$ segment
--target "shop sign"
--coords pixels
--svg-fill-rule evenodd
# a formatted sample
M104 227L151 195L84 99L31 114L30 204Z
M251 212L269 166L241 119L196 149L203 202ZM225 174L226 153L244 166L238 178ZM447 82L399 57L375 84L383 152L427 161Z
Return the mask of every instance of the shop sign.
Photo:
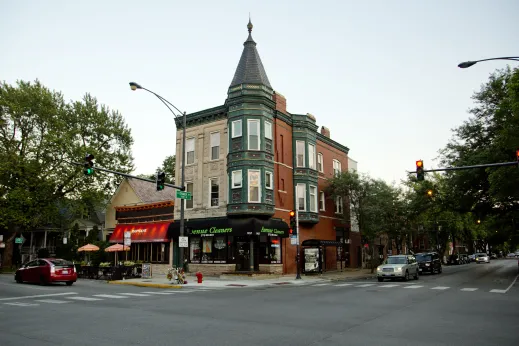
M195 235L214 234L220 234L231 233L233 232L233 228L222 228L210 227L212 228L204 229L195 229L191 230L191 234Z
M275 229L271 228L267 228L263 227L262 228L260 232L261 233L268 233L268 236L276 236L283 235L286 233L282 230Z
M135 230L131 230L131 234L136 234L136 233L140 234L142 233L146 233L147 229L133 229Z

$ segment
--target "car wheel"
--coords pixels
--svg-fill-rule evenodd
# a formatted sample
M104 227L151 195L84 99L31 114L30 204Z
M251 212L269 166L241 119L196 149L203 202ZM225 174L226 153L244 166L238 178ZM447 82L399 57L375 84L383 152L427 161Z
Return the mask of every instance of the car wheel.
M15 275L15 281L18 283L22 283L23 281L21 279L19 275Z
M66 282L67 287L68 286L71 286L74 282L75 281L70 281Z
M418 280L419 278L418 270L417 270L414 276L414 280Z
M409 279L409 273L407 270L404 277L404 281L408 281Z
M40 276L40 284L44 286L48 284L48 283L44 276L42 276L44 275Z
M381 277L376 278L378 279L378 282L383 282L383 278Z

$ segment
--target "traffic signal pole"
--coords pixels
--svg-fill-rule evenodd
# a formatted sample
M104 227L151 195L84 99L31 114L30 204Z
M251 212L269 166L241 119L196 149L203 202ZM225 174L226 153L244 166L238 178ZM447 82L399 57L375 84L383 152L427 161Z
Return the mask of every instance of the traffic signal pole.
M469 166L451 167L441 168L435 169L423 170L423 172L430 172L449 171L462 170L478 168L498 167L509 166L518 166L519 162L517 161L513 161L515 162L492 163L488 164L474 165ZM408 174L419 173L415 171L414 171L412 172L407 172Z
M134 179L154 183L156 183L156 180L152 180L120 172L107 169L96 166L94 166L94 171L96 170L105 172ZM167 183L164 183L164 185L170 187L178 189L184 191L184 190L185 189L180 186L175 185ZM67 160L67 163L79 166L83 166L83 164L82 163L74 162L68 162Z
M296 280L301 279L300 270L300 250L299 243L300 245L299 231L298 212L298 208L299 210L298 206L295 211L296 223L296 242L297 240L296 249L297 253L296 258L297 274L296 272Z

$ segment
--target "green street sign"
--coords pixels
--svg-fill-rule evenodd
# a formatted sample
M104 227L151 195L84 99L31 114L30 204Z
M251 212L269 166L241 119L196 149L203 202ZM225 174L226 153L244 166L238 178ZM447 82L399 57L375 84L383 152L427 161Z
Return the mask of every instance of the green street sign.
M15 238L15 243L18 244L23 244L23 241L24 239L20 237L16 237L18 238Z
M192 193L190 192L178 190L176 192L176 197L180 199L192 200Z

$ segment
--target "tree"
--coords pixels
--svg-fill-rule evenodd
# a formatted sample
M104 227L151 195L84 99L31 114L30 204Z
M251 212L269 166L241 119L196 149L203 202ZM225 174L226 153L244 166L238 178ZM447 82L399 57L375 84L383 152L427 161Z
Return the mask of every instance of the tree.
M177 156L173 155L171 156L167 156L164 160L162 164L162 166L159 166L156 171L159 172L163 172L166 174L165 181L166 183L175 184L175 167L176 157ZM156 173L154 174L143 174L137 175L140 177L152 180L156 180Z
M19 81L13 86L4 82L0 84L0 228L7 230L4 266L10 266L14 238L18 232L30 230L62 220L63 210L68 208L69 201L93 201L98 203L112 194L117 185L117 177L99 172L87 177L83 175L82 168L68 163L81 161L87 152L94 155L96 165L113 170L129 173L133 170L131 151L133 140L121 114L99 104L93 96L86 94L81 101L65 102L61 93L48 89L38 81L32 82Z

